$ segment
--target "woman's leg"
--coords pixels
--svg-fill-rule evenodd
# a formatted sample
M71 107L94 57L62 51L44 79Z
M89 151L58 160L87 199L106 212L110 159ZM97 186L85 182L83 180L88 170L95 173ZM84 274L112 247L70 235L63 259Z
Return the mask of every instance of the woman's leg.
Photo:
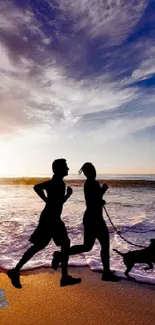
M110 248L110 244L109 233L108 229L104 220L102 220L102 221L97 227L97 238L101 246L101 258L104 269L104 272L107 273L110 271L110 254L109 252Z
M104 269L102 277L102 280L107 281L118 281L121 279L115 275L110 269L110 252L109 254L110 248L110 242L109 233L108 229L104 220L102 218L102 220L97 226L97 239L99 240L101 247L101 258Z
M92 228L91 224L87 223L84 223L84 241L83 245L75 245L71 247L70 246L69 255L74 255L84 252L89 252L92 248L94 246L95 240L95 234L93 229Z
M81 245L75 245L70 247L69 250L69 255L74 255L85 252L89 252L92 248L95 242L95 236L92 225L91 224L84 222L84 243ZM57 269L58 269L60 263L62 258L62 252L57 252L59 251L55 252L54 251L52 263L52 268L56 270Z

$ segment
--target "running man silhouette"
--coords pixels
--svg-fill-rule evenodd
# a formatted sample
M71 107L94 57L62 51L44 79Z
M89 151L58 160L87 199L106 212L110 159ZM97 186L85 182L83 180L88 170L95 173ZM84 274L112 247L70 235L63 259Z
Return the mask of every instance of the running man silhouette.
M68 275L68 264L69 254L70 242L65 225L61 219L61 215L64 202L65 203L72 193L71 187L67 187L67 193L65 196L65 184L63 180L63 177L67 176L69 168L68 167L65 159L58 159L53 162L52 167L54 174L52 179L48 181L35 185L34 188L35 191L46 204L40 216L39 222L37 227L29 239L33 244L24 254L23 256L16 266L16 267L8 271L7 273L13 285L17 288L22 288L20 281L20 270L24 264L28 261L38 252L46 247L52 238L57 246L61 246L61 260L62 276L60 281L60 285L63 286L76 284L81 282L81 278L74 278ZM46 196L44 191L46 191Z
M84 185L84 190L86 205L86 210L84 214L83 222L84 228L84 245L75 245L71 247L70 246L69 255L73 255L84 252L89 252L95 244L95 241L97 238L101 246L101 258L104 270L103 269L102 280L109 281L119 281L119 277L116 276L110 269L110 256L109 252L110 248L109 232L105 222L103 218L102 209L103 206L106 202L102 198L104 194L109 187L105 184L101 187L99 183L96 179L96 172L95 168L92 163L86 162L82 167L79 172L79 174L83 172L87 179ZM62 256L61 252L56 251L53 255L52 268L57 269L59 265L62 260Z

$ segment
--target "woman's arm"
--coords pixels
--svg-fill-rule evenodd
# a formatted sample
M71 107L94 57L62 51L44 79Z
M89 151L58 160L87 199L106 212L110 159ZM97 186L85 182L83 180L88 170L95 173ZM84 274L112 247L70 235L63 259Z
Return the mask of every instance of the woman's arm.
M108 188L108 185L107 184L103 184L101 188L102 197L104 195Z

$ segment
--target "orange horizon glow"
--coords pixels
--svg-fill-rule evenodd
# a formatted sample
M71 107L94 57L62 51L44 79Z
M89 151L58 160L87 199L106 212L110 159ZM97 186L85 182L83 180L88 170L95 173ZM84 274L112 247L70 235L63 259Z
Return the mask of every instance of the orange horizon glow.
M38 178L52 177L53 173L51 172L52 173L44 174L12 174L1 174L0 172L0 178ZM120 173L117 171L118 172L113 173L115 172L97 172L97 175L129 175L155 175L155 171L147 172L138 172L140 173L132 172L124 172ZM73 172L64 178L66 179L71 177L69 176L75 175L73 176L77 175L77 178L79 178L79 174L77 172Z

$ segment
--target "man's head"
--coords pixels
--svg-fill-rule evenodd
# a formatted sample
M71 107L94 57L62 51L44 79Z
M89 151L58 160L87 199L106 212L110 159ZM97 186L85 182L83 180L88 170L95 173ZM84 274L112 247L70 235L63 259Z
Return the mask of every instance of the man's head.
M64 177L68 175L68 171L69 169L68 167L65 159L56 159L52 164L52 169L54 174L61 177Z

